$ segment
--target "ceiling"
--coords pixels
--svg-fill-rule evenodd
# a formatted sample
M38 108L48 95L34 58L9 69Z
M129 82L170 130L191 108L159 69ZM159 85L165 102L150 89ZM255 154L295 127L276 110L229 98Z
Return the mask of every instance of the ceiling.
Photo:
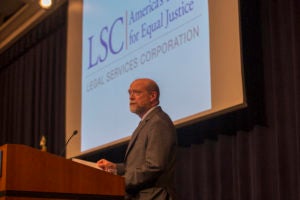
M34 25L34 20L29 20L41 9L38 4L38 0L0 0L0 53L7 47L11 44L30 28L33 23Z
M22 7L26 5L26 2L21 0L1 0L0 3L0 27L19 11Z
M37 0L0 0L0 53L5 49L29 29L36 24L53 11L62 4L66 0L57 0L54 2L57 2L51 9L47 10L42 9L39 5Z

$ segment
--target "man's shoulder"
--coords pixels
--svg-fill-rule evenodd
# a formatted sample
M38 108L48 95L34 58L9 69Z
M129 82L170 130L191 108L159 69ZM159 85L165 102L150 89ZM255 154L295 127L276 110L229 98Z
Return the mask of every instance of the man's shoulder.
M155 107L151 112L150 112L146 118L147 119L149 119L155 117L164 116L168 116L167 113L164 112L160 106Z
M167 113L163 111L163 109L159 106L153 110L148 116L147 120L153 122L153 123L157 123L159 121L167 123L173 123L171 119Z

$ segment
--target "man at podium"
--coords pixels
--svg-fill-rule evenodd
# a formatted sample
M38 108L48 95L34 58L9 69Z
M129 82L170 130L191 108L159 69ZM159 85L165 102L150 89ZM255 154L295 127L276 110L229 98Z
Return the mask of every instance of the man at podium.
M130 111L138 115L141 119L140 123L133 133L130 141L128 145L123 163L114 163L104 159L100 159L96 164L101 168L109 172L124 176L127 194L125 199L136 200L171 200L175 199L173 182L176 152L176 130L171 119L162 109L159 105L160 90L156 82L147 78L141 78L133 81L130 86L128 91L129 95L129 101Z

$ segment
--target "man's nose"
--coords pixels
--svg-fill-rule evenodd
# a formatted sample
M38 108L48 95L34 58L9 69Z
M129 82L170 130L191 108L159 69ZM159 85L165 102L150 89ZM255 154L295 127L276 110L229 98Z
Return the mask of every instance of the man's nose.
M129 94L129 99L133 99L134 98L134 94L135 93L131 92Z

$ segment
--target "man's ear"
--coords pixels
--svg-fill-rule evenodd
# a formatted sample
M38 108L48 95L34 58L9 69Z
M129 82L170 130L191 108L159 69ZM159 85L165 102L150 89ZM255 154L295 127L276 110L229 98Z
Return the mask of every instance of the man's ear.
M156 101L158 96L158 93L155 91L151 91L150 98L151 96L151 102Z

